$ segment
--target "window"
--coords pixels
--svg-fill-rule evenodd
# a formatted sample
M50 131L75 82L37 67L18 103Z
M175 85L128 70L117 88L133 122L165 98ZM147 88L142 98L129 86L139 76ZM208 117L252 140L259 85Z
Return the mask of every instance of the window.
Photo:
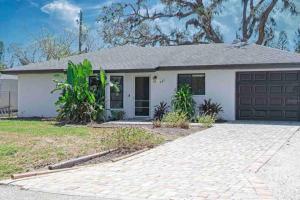
M99 76L90 76L89 79L89 87L91 91L96 92L99 87L99 81L100 83Z
M183 85L186 84L190 86L192 90L192 94L195 95L205 95L205 74L203 73L201 74L178 74L178 83L177 88L178 88Z
M114 87L110 87L110 108L119 109L119 108L123 108L123 77L121 76L110 76L110 82L116 85L117 85L118 89L117 91Z

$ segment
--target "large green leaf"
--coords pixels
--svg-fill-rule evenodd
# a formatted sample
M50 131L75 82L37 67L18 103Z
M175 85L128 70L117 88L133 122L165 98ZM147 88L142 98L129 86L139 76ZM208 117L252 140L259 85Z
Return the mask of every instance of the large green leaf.
M64 81L59 81L55 80L56 86L55 91L63 91L56 104L58 107L58 113L59 111L58 119L66 122L79 123L85 123L94 120L99 119L103 119L105 107L105 94L106 76L104 70L99 74L101 83L99 83L99 89L96 91L91 91L89 87L89 78L93 73L93 69L90 61L85 59L82 63L75 64L70 61L68 64L67 73L67 79ZM105 79L102 78L105 77Z

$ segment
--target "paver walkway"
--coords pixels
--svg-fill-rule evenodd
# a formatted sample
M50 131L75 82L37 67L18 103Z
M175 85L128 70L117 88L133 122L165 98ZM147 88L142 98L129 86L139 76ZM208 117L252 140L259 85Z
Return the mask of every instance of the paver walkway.
M68 171L15 181L10 183L31 190L72 195L93 196L110 199L139 199L222 199L267 199L272 198L267 186L254 174L265 164L284 142L298 130L300 124L292 123L244 123L218 124L214 127L177 140L130 158L114 163L108 163L85 167Z
M259 172L258 175L265 183L267 183L275 199L288 200L300 200L300 132L297 132L280 150Z

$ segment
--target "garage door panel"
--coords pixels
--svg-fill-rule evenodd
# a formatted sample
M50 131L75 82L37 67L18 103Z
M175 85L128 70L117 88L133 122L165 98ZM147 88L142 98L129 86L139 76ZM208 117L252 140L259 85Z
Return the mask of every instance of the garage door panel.
M282 72L270 72L269 75L270 81L282 81L283 79Z
M254 93L259 94L266 94L267 92L267 86L265 85L255 85L254 88Z
M255 110L254 113L255 118L266 118L267 116L267 112L269 111L265 110Z
M298 104L298 97L294 96L290 96L292 97L286 97L285 101L285 105L288 106L297 106Z
M284 118L284 111L280 110L270 110L269 113L270 119L280 119Z
M237 119L246 119L275 120L295 120L299 121L300 117L300 71L266 71L264 72L237 72L236 89L237 87L236 96L236 111Z
M270 97L269 100L269 104L272 106L280 106L284 104L284 99L281 97Z
M297 86L294 85L296 84L291 84L289 85L285 85L285 93L289 95L293 94L296 95L297 95L298 91L299 91L299 87Z
M253 75L249 72L244 72L246 73L243 72L241 73L239 73L237 77L237 80L242 81L251 81L252 79L251 75L252 76Z
M267 73L265 72L254 72L254 81L266 81L267 79Z
M294 110L289 110L285 111L286 118L288 119L292 119L297 120L299 116L298 117L298 112Z
M298 81L299 80L298 77L298 72L286 72L285 75L285 80L288 81Z
M248 97L240 97L239 104L243 106L251 106L252 104L252 99Z
M261 96L263 97L255 97L254 100L254 106L263 106L267 105L267 97L265 96Z
M277 94L275 95L280 94L284 93L284 89L282 85L271 85L270 88L270 94L272 95L273 94Z
M248 96L248 94L252 92L252 86L250 85L241 85L239 88L239 93L240 95L244 95Z
M249 109L243 109L239 111L239 115L241 118L242 119L250 119L253 115L253 111Z

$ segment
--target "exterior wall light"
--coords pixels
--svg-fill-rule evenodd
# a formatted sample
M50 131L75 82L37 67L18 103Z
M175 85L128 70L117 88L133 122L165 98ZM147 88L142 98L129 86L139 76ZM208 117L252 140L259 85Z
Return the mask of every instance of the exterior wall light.
M155 84L158 78L155 74L153 77L153 81Z

